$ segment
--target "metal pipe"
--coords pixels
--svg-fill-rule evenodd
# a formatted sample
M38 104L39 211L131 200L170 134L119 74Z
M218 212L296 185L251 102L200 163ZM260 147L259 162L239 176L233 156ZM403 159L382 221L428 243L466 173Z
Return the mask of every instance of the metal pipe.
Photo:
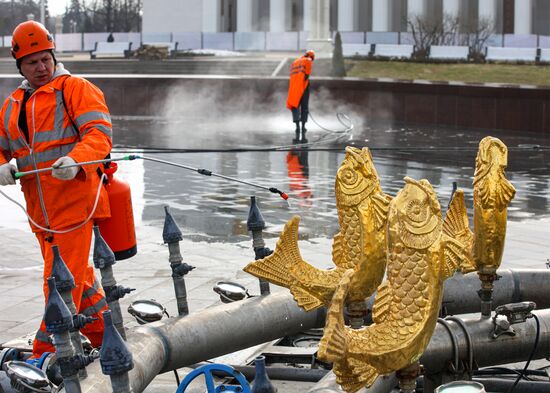
M313 369L289 367L266 367L266 371L269 378L275 380L301 381L308 382L318 382L330 371L323 369ZM255 379L255 367L251 366L231 365L234 369L242 373L249 381Z
M121 309L118 300L119 298L115 296L110 296L110 292L115 290L117 287L117 283L113 273L112 267L116 262L115 255L101 235L99 227L96 224L93 228L95 241L94 243L93 260L95 268L100 270L101 278L101 284L105 291L107 299L108 308L113 312L112 317L115 326L119 332L124 340L126 336Z
M56 281L54 277L49 277L47 281L49 293L44 316L44 321L47 331L53 335L53 341L65 388L67 393L82 393L78 375L78 369L74 367L73 361L75 354L75 350L72 345L69 331L73 325L73 321L71 313L63 301L56 287Z
M307 391L307 393L342 393L343 391L336 382L336 377L333 372L329 372L326 376L317 383L314 387ZM365 392L372 393L386 393L390 392L393 388L397 386L398 380L394 372L392 374L380 376L371 387L365 390Z
M459 324L451 320L448 324L457 343L458 357L463 364L468 362L469 351L474 350L475 356L475 364L479 367L483 367L524 361L529 358L534 345L537 329L535 320L531 318L524 323L514 324L515 336L502 335L495 339L492 334L494 327L492 319L483 318L475 318L463 319L463 323ZM451 335L443 326L438 325L420 361L425 370L424 387L424 392L431 392L444 381L447 375L453 374L453 371L448 369L449 362L453 357L453 347ZM550 352L550 309L546 309L532 312L538 316L540 323L540 333L539 342L533 356L533 360L547 357ZM466 330L471 338L470 344L467 336ZM471 344L474 348L469 348Z
M484 367L525 361L532 351L536 334L536 324L534 319L529 319L524 323L513 325L516 332L515 336L505 335L492 339L493 324L490 319L475 317L462 320L462 325L453 320L448 320L448 324L457 343L456 348L453 344L453 339L445 326L438 324L430 341L424 353L420 359L425 371L424 380L424 392L428 393L441 384L439 377L443 374L451 372L448 368L455 356L454 351L458 349L459 358L463 363L469 362L468 333L475 348L475 364L480 367ZM533 312L539 317L540 325L540 337L537 349L534 353L533 359L546 358L550 352L550 308ZM333 393L340 392L333 373L329 374L307 393ZM397 379L393 379L393 384L386 385L384 390L379 390L379 384L387 377L380 377L367 392L371 393L375 392L384 393L390 392L392 387L397 386ZM517 392L524 392L524 390L517 388Z
M271 255L273 251L266 247L263 237L263 231L265 228L265 221L258 206L255 196L251 196L251 200L247 223L247 229L252 233L253 247L255 254L255 260L259 260ZM259 280L260 292L262 296L270 294L270 286L267 280L260 278Z
M133 367L133 357L113 323L110 309L102 312L104 320L104 335L100 353L101 368L104 374L109 376L111 380L112 391L115 393L133 393L130 383L128 373Z
M321 309L306 313L298 306L287 291L260 297L253 297L237 302L218 305L184 317L172 318L137 327L128 336L127 344L133 355L134 367L129 373L131 385L135 393L141 393L156 375L219 356L302 331L323 326L325 318L325 310ZM88 367L88 378L82 382L83 392L96 393L109 393L109 385L95 363Z
M494 284L492 303L493 309L500 305L530 300L536 303L538 309L550 308L550 270L534 269L503 269L496 272L500 278ZM477 294L480 285L479 276L475 272L464 275L458 274L445 281L442 308L443 315L454 315L480 312L480 300ZM367 299L367 309L372 310L376 293ZM371 323L369 312L367 322Z
M497 272L498 280L494 282L494 286L492 296L492 308L493 310L500 305L519 302L528 300L533 301L537 304L537 309L550 308L550 270L534 269L502 269ZM458 274L446 281L444 287L443 308L447 315L465 314L475 312L479 312L481 307L479 298L477 294L480 285L479 276L475 272L463 276Z
M69 332L72 345L77 354L85 355L84 354L79 328L74 325L74 318L77 314L77 312L72 295L72 289L76 287L73 276L61 256L57 245L52 245L51 249L54 255L51 276L56 279L56 287L64 302L73 317L73 326ZM87 377L86 368L79 369L79 376L82 380Z
M183 240L183 236L172 215L170 214L168 206L165 206L165 218L163 230L163 240L165 244L168 244L169 252L169 259L176 298L177 302L178 314L180 316L185 316L189 314L189 308L187 298L187 293L185 281L185 275L195 268L194 267L182 262L183 258L181 254L179 242Z
M474 378L474 381L481 383L485 386L486 391L491 392L507 392L515 382L514 380L510 380L498 378ZM520 380L517 385L515 389L516 392L527 393L548 393L550 390L550 382L546 381L530 381Z
M308 329L324 326L325 309L307 313L297 307L291 295L285 291L267 296L250 298L239 302L229 303L210 308L183 318L172 318L136 328L128 340L129 347L134 356L135 367L130 373L131 384L136 393L141 392L157 374L179 368ZM529 354L534 337L534 322L530 320L524 324L513 326L518 333L517 337L502 336L495 340L491 339L492 327L491 320L480 321L476 318L464 321L475 345L476 362L480 366L506 363L525 360ZM498 272L502 276L495 288L495 305L525 300L533 300L541 307L549 307L548 283L550 272L543 270L523 270ZM467 275L460 280L452 279L445 289L445 299L450 299L453 295L455 300L447 303L447 311L463 310L474 312L479 309L479 299L476 294L479 283L476 275ZM435 372L441 372L447 360L452 359L452 347L449 335L442 326L438 326L422 361ZM105 383L95 364L88 368L89 378L83 382L83 392L111 393L105 390ZM541 317L541 338L536 357L540 358L541 348L548 354L550 342L550 309L535 312ZM450 323L458 340L460 359L468 359L467 341L464 329L454 323ZM529 335L525 337L527 328Z

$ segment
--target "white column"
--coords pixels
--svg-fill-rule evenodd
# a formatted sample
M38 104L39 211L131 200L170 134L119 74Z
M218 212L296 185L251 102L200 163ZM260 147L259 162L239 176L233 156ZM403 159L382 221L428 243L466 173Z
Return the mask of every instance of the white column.
M237 0L237 32L252 32L252 0Z
M514 7L514 34L531 34L532 30L532 0L516 0Z
M479 7L478 11L480 20L484 19L489 20L494 23L496 22L497 8L497 0L479 0Z
M373 0L372 5L372 31L377 32L385 32L389 31L390 23L390 6L388 0Z
M332 40L330 36L330 26L329 22L330 14L330 4L329 0L313 0L309 2L309 28L310 26L307 42L308 48L316 51L317 55L328 56L332 53Z
M202 32L218 32L218 22L220 13L219 4L218 0L203 0L202 3L203 7L202 14Z
M313 2L315 9L314 13L314 17L316 22L316 26L314 28L315 34L314 38L321 39L330 39L330 0L318 0Z
M312 14L312 3L318 0L304 0L303 3L303 30L309 32L311 32L312 26L312 21L314 17Z
M425 15L426 11L426 7L425 0L408 0L408 13L407 17L412 17L410 16L416 15L421 17Z
M460 8L460 0L443 0L443 13L444 15L448 15L454 18L458 17L459 16Z
M286 1L284 0L270 0L270 32L285 32L285 15L286 15L285 11Z
M338 0L338 31L342 32L343 31L354 31L354 0Z

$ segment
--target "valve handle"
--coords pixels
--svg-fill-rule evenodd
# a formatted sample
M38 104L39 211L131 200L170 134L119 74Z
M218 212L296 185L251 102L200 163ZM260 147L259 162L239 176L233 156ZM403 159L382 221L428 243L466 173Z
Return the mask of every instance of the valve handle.
M187 375L180 384L176 392L177 393L184 393L191 382L198 376L204 375L204 377L208 393L229 392L250 393L250 387L244 375L231 367L223 364L208 364L197 368ZM214 383L213 372L221 372L235 378L240 385L222 385L215 387Z

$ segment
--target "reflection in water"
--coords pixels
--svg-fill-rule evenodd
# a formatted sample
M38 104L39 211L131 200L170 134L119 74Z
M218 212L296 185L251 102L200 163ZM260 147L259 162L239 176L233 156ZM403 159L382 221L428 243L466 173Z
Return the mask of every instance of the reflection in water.
M312 200L313 194L308 182L309 174L308 149L300 150L293 149L288 152L286 159L288 172L290 195L300 199L298 203L301 207L308 208L312 206Z
M170 205L172 213L186 237L199 240L218 241L249 241L246 225L250 196L255 195L268 226L266 236L276 237L288 219L295 214L301 215L300 238L331 237L339 230L334 193L334 178L344 155L344 144L370 147L383 190L394 196L403 185L403 177L424 178L431 182L439 196L442 206L447 206L454 180L465 190L467 207L472 210L472 182L478 142L490 133L485 131L426 128L367 127L361 130L354 130L353 140L331 146L335 150L317 151L313 145L310 150L223 152L209 152L190 154L170 153L156 154L157 158L212 171L288 192L291 198L290 207L276 195L241 184L203 176L182 169L142 160L138 166L132 162L121 165L126 165L134 199L141 200L143 205L142 223L162 227L164 216L163 205ZM192 128L194 136L190 136L179 119L177 123L115 118L115 144L161 148L185 148L199 144L209 149L224 149L243 146L243 140L258 147L288 144L288 130L267 129L253 132L248 125L240 132L234 129L226 132L220 119ZM518 191L508 211L509 220L520 220L550 215L549 207L550 152L530 149L518 149L519 145L530 144L549 145L547 136L525 133L500 132L492 136L498 136L510 148L507 175ZM322 134L311 127L309 141L314 141ZM135 177L143 177L142 182L136 181Z

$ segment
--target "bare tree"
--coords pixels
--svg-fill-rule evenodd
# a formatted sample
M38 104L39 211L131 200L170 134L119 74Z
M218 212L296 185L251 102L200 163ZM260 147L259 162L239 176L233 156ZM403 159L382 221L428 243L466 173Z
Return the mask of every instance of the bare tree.
M466 24L463 24L458 16L446 14L440 19L431 18L426 16L414 15L409 18L407 23L412 36L415 47L414 57L417 59L426 59L429 52L429 47L433 45L465 45L469 47L474 60L478 61L482 61L484 57L482 53L487 41L494 31L494 24L488 19L473 20Z
M495 26L493 20L486 18L482 18L476 23L472 23L467 29L466 33L462 35L462 45L467 45L470 49L470 56L473 61L478 62L483 62L485 59L484 49L488 40L495 31Z

